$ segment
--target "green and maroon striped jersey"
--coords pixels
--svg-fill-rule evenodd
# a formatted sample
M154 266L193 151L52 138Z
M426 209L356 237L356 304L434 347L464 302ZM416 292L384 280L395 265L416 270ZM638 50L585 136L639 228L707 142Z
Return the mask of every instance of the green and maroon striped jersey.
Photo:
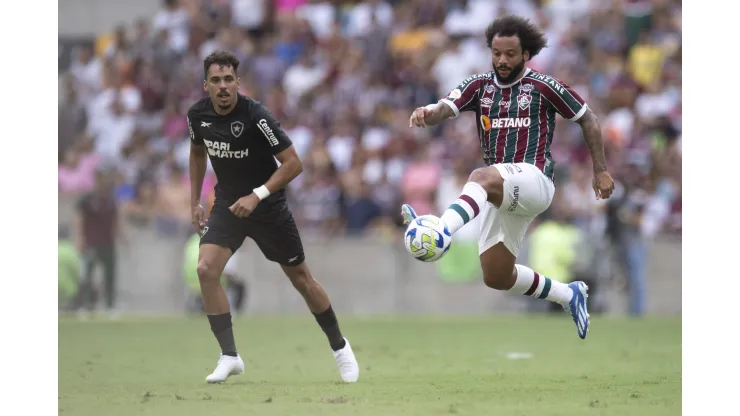
M508 85L499 85L494 72L474 75L465 79L441 101L450 106L457 117L460 112L472 111L476 112L478 134L486 165L523 162L533 164L552 180L554 175L554 163L550 151L555 125L556 113L572 121L577 121L586 111L587 105L573 89L564 83L550 76L527 68L523 77L515 83Z

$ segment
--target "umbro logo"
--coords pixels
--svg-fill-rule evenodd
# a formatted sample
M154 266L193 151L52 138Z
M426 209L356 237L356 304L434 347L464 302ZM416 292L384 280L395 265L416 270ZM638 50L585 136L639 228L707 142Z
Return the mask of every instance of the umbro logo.
M201 123L201 127L210 127L212 123L208 123L203 121Z

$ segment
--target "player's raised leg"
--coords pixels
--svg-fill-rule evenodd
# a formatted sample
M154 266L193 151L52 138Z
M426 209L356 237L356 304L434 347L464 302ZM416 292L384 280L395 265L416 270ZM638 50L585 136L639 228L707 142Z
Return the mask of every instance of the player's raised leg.
M468 182L463 187L462 192L458 198L451 204L443 214L441 218L443 222L450 232L452 234L456 233L461 227L479 215L487 200L492 202L497 201L500 206L502 187L503 180L485 172L486 168L483 169L476 169L471 175ZM402 205L402 214L404 224L410 223L417 215L413 208L407 204ZM497 180L500 180L501 184L493 183ZM488 189L484 188L485 184Z
M487 172L488 168L476 169L470 176L468 181L463 187L462 192L458 198L451 204L443 214L441 218L443 222L450 232L452 234L456 233L460 228L480 214L482 209L485 208L486 201L492 202L498 206L501 202L503 190L503 180L497 172ZM401 212L404 224L410 223L417 215L413 208L407 204L403 204Z
M206 313L213 333L221 348L221 355L215 370L205 378L208 383L223 383L229 376L239 374L244 371L244 364L237 352L232 326L232 318L228 298L221 281L221 276L224 268L232 253L231 249L213 244L202 244L200 250L197 271L200 283L204 309Z
M569 311L578 329L578 336L585 339L589 325L586 301L587 286L581 282L575 282L568 285L537 273L523 265L516 264L516 257L528 226L534 217L545 210L550 204L554 190L553 184L532 165L520 163L516 164L495 165L477 169L472 172L460 195L440 217L452 235L484 211L486 216L482 225L480 247L480 259L486 285L494 289L510 291L556 302ZM401 207L404 218L416 215L410 206Z
M499 172L496 168L489 166L489 167L476 169L471 174L460 195L447 209L443 214L441 218L453 235L463 226L479 215L486 206L486 202L489 202L500 208L503 198L504 180Z

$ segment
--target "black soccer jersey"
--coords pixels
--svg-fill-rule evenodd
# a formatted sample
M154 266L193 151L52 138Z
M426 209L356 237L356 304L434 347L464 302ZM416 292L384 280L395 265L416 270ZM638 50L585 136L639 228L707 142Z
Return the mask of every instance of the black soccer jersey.
M280 124L266 107L259 102L240 94L234 109L228 115L220 115L215 112L212 102L208 97L201 99L188 109L188 122L192 144L205 146L217 178L215 193L216 203L230 205L240 198L252 193L253 189L262 186L277 169L278 165L274 156L291 146L292 142L281 128ZM258 209L279 202L285 201L285 189L273 193L258 205Z

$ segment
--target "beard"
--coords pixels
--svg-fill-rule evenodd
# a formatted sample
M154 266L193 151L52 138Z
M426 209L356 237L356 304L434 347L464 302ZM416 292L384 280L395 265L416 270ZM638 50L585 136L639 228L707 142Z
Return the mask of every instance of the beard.
M509 84L513 82L521 73L524 70L525 62L523 59L519 64L512 68L508 67L504 68L510 70L509 74L505 77L499 73L499 68L494 67L494 71L496 75L497 80L502 84Z

